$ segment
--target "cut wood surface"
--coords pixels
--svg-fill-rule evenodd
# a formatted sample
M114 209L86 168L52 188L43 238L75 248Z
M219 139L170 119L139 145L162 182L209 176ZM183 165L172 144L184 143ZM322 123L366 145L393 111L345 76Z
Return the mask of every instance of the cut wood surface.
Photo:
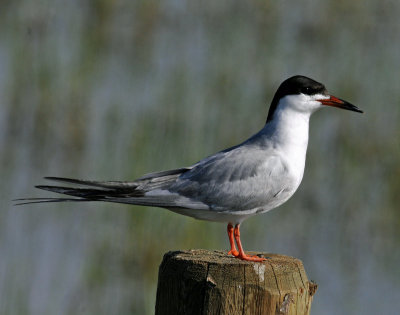
M176 251L165 254L159 270L159 274L156 305L156 315L197 314L288 314L309 314L313 296L318 286L314 283L309 281L301 261L295 258L283 255L249 252L253 255L260 255L269 259L260 263L243 261L235 258L222 251L194 250L187 251Z

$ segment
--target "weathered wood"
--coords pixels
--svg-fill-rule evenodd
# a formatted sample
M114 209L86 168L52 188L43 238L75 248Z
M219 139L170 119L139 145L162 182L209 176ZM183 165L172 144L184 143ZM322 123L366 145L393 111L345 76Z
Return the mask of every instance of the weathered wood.
M317 287L315 283L308 281L302 262L296 258L273 254L262 254L267 260L261 263L247 262L228 256L226 252L201 250L183 251L169 252L165 254L159 269L159 273L156 306L156 315L199 314L228 314L232 315L241 314L294 314L301 315L310 313L312 299ZM259 253L249 253L254 255Z

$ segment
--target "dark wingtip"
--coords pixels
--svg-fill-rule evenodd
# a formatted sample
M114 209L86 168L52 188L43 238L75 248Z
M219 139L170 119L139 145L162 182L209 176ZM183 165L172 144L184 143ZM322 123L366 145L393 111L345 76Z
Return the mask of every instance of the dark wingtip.
M18 202L12 205L17 206L30 204L47 203L67 202L73 202L92 201L90 200L78 198L53 198L49 197L51 198L22 198L11 200Z
M36 185L33 187L40 189L42 189L47 190L45 189L52 186L40 185Z
M42 177L47 180L57 181L61 181L70 180L69 178L58 177L54 176L44 176L46 177Z

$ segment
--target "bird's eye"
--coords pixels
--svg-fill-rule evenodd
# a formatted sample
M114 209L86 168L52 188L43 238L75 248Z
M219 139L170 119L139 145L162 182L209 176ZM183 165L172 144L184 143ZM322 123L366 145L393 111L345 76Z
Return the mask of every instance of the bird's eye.
M303 94L307 94L310 95L311 93L311 88L309 87L305 87L301 89L301 91Z

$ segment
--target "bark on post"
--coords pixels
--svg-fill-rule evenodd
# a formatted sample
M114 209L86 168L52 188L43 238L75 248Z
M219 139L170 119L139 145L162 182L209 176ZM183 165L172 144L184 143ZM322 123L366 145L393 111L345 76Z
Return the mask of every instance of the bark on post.
M156 306L156 315L199 314L264 314L294 314L301 315L310 313L311 303L318 285L309 281L301 261L295 258L276 254L263 254L268 260L261 263L247 262L228 256L226 252L201 250L169 252L165 254L159 269L159 273Z

